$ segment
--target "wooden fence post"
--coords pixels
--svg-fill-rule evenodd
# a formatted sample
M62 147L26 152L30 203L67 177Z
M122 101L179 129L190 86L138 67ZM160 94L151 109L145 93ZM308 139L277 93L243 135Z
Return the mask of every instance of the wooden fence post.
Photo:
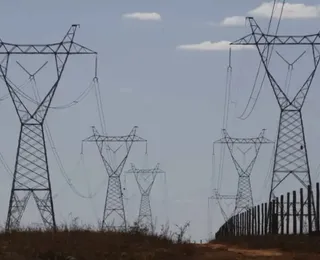
M300 234L303 234L304 222L304 201L303 194L303 190L301 187L300 192Z
M241 235L244 236L245 234L245 214L243 211L241 214Z
M281 235L285 234L284 233L284 197L285 196L281 195L280 200L280 211L281 227Z
M256 206L254 206L252 210L252 235L256 235Z
M251 225L252 221L252 209L253 208L249 209L248 214L248 218L249 216L248 221L248 227L249 235L252 235L252 229L251 231L252 227L252 223Z
M273 233L272 226L272 222L274 210L273 205L273 200L271 201L269 201L268 209L267 213L268 211L267 215L268 213L268 222L267 220L268 226L268 233L271 234Z
M287 202L286 206L287 204L286 219L286 234L289 235L290 233L289 225L290 223L290 194L288 191L287 196Z
M311 205L312 199L312 189L311 185L308 185L308 231L310 235L312 232L312 203Z
M293 200L292 204L293 210L293 234L296 235L297 233L297 217L296 202L297 202L296 199L296 192L294 189L293 194Z
M277 232L278 227L277 224L276 217L277 219L276 204L276 200L275 198L272 202L272 209L271 222L272 234L276 234Z
M245 235L248 235L248 211L245 211Z
M261 225L260 218L260 205L258 205L257 208L257 235L259 235L260 237L261 233L260 232L261 228L260 223Z
M320 196L319 183L316 183L316 231L319 232L320 230Z
M239 215L238 213L235 217L235 236L238 236L238 219Z
M279 234L279 199L277 196L276 200L275 209L275 230L276 234Z
M268 215L268 204L270 203L266 203L264 204L265 210L264 209L265 213L265 222L264 224L265 234L268 234L268 218L269 220Z
M264 209L264 205L262 202L261 207L261 234L265 235L265 230L264 226L265 222L265 216Z

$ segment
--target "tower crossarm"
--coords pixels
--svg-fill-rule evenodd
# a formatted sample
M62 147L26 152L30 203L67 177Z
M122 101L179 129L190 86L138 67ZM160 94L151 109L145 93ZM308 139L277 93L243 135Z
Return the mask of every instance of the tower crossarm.
M42 123L47 113L60 80L69 56L72 54L92 54L97 55L97 52L91 50L81 45L74 42L76 30L79 25L72 25L60 43L48 44L18 44L6 43L0 40L0 76L4 82L5 82L19 118L21 122L26 123L30 122L33 123ZM35 110L34 112L30 112L22 101L19 93L15 88L12 81L8 77L9 60L12 55L41 55L44 54L54 56L56 68L57 77L53 85Z
M231 43L231 45L269 45L320 45L320 31L316 34L302 35L277 35L267 34L263 33L253 17L249 17L245 18L249 21L252 31L253 32Z
M129 134L129 135L120 136L116 136L100 135L96 128L92 126L93 135L83 140L82 142L95 142L97 146L102 159L106 169L109 175L112 174L120 175L122 171L132 146L134 142L146 142L148 141L136 135L137 126L133 127L133 128ZM108 143L110 142L119 143L124 142L126 145L126 152L122 160L118 166L114 170L112 167L110 163L104 155L104 150L110 149L109 148Z
M69 54L67 55L80 54L96 54L98 53L84 46L73 41L74 34L76 30L81 25L77 24L73 24L61 42L59 42L48 44L17 44L5 42L0 39L0 54L15 55L27 54L56 55Z
M133 163L131 165L131 169L128 170L124 173L133 173L137 182L139 189L142 195L144 194L146 195L150 194L151 190L157 175L160 173L165 173L165 171L164 171L159 168L160 164L158 163L154 168L146 169L137 169ZM144 181L147 181L148 177L152 176L151 177L151 179L146 187L143 187L141 181L140 176L144 176L142 175L147 175L145 179L144 177Z
M263 136L265 131L265 129L264 128L258 137L247 138L231 137L230 137L226 130L227 129L222 129L223 134L224 136L220 139L214 142L214 144L229 144L227 143L234 144L261 144L274 143L274 142L267 138Z
M97 142L101 143L108 142L147 142L147 140L140 137L136 135L137 126L135 126L128 135L119 136L101 135L97 132L97 130L93 127L94 134L91 136L83 140L83 142Z
M238 194L236 195L226 194L224 195L220 194L218 190L216 189L214 189L213 192L213 194L209 199L215 200L217 203L220 209L222 215L226 223L229 218L228 214L227 214L222 205L221 201L224 200L234 200L236 201L239 196Z
M251 34L231 43L231 45L252 45L256 46L264 66L278 103L282 110L286 109L290 110L294 109L299 110L301 109L303 105L319 64L320 58L320 53L319 49L320 41L320 31L316 34L305 35L295 36L289 36L271 35L263 33L260 27L252 17L248 17L251 29ZM312 51L314 67L307 79L297 93L293 100L290 100L281 88L271 73L268 67L270 50L270 46L274 45L306 45L311 47Z

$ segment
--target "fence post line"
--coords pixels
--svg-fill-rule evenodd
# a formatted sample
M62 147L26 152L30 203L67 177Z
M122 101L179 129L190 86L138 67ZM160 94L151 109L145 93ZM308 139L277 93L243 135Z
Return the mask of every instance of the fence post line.
M235 215L235 236L238 236L238 215L239 214Z
M275 219L276 213L276 200L274 199L273 198L271 206L272 208L271 223L271 233L274 234L276 233L275 229L276 223Z
M253 207L253 212L252 217L253 215L252 224L252 235L256 235L256 206Z
M290 234L289 230L290 232L289 228L290 220L290 194L288 191L287 196L287 202L286 207L287 205L286 218L286 234L288 235Z
M251 226L252 220L252 208L250 208L248 212L248 217L249 215L248 222L248 227L249 235L252 235L252 229L251 231L252 227L252 224Z
M265 219L263 218L265 218L264 214L265 216L264 209L264 205L262 202L261 207L261 234L263 235L265 234L264 230L265 231L264 227Z
M237 215L237 235L240 236L240 222L241 224L240 220L240 216L242 215L238 214Z
M296 196L296 192L294 189L293 194L293 200L292 204L293 208L293 234L296 235L297 233L297 217L296 202L297 204Z
M246 211L247 215L247 235L250 235L250 214L249 210Z
M270 234L272 234L272 221L274 209L273 208L273 200L268 203L269 204L268 207L268 222L267 220L268 232Z
M241 235L244 236L244 214L242 211L241 216Z
M261 225L260 218L260 205L258 205L257 208L257 234L260 235L261 235L260 230L261 230L260 223Z
M320 196L319 183L316 183L316 231L319 232L320 230Z
M276 201L276 208L275 221L276 223L275 228L276 234L279 234L279 199L277 196Z
M280 232L282 236L284 233L284 197L282 194L280 197L280 217L281 227L280 230L281 228Z
M301 188L300 191L300 232L301 236L303 234L304 222L304 203L303 188Z
M264 209L265 213L265 222L264 224L265 234L268 234L268 218L269 220L268 215L268 204L270 203L266 203L264 204L265 210Z
M312 189L311 185L308 185L308 231L310 235L312 232L312 203L311 205L312 197Z
M248 235L248 228L247 230L248 225L247 224L248 220L247 211L245 211L244 215L245 213L245 235Z
M241 236L242 235L241 231L242 225L242 215L240 212L239 217L239 235Z

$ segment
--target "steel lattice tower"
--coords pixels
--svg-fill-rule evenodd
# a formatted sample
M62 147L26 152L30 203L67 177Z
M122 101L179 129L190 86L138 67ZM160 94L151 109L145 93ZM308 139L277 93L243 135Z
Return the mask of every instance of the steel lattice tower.
M150 194L157 175L160 173L165 173L164 171L159 168L159 162L154 168L150 169L137 169L134 164L131 164L131 169L125 172L128 173L133 173L134 175L140 191L141 195L140 205L138 219L138 223L141 224L145 225L148 229L153 231L154 227L153 223L151 206L150 201Z
M146 140L136 135L137 126L135 126L128 135L122 136L114 136L100 135L96 129L92 127L93 131L93 135L83 140L83 142L95 142L97 146L104 165L106 170L109 177L108 182L106 197L103 214L102 225L102 230L109 229L126 229L126 218L123 200L123 195L121 181L121 175L126 162L130 152L132 146L134 142L147 142ZM110 143L124 143L126 150L124 157L118 165L112 167L110 159L107 158L106 153L110 148ZM115 221L120 220L119 224ZM108 222L109 219L112 222Z
M274 143L268 139L264 137L265 130L262 130L258 137L254 138L234 138L230 137L226 130L223 128L223 138L220 139L214 142L214 144L226 144L229 150L232 160L234 164L239 177L236 197L235 208L233 214L236 215L253 207L253 197L252 193L251 180L250 181L252 171L258 155L262 144ZM241 145L251 145L254 147L255 151L254 155L252 159L246 168L242 167L241 166L235 157L234 152L234 144Z
M43 125L51 103L66 65L69 55L88 54L97 54L97 53L81 45L74 42L76 30L79 25L72 25L71 27L61 42L50 44L17 44L7 43L0 40L0 53L1 57L0 70L0 76L5 82L21 124L15 165L7 218L6 225L6 231L18 228L30 197L32 196L35 201L43 222L46 227L56 229L56 226L52 194L48 162ZM54 56L57 76L53 85L34 111L30 111L22 100L22 95L9 78L8 74L10 57L20 55L49 55Z
M293 176L304 187L312 186L305 137L302 115L301 111L314 77L320 61L319 51L317 47L320 43L320 32L312 35L288 36L269 35L262 32L256 21L252 17L248 17L252 33L232 43L234 45L254 45L256 46L270 82L272 88L280 108L280 116L276 146L271 186L269 200L271 202L275 195L277 188L279 191L279 185L283 183L289 176ZM298 91L294 98L290 100L271 73L268 67L268 59L270 46L274 45L311 46L313 55L313 68L307 79ZM312 193L312 205L314 217L315 217L315 207ZM308 204L308 199L306 199L304 205L306 208Z

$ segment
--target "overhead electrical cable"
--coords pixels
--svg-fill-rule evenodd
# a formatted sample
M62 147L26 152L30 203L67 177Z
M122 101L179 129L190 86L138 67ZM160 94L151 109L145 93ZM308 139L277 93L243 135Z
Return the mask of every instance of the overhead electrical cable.
M255 77L254 83L249 99L245 108L243 112L238 118L242 120L246 120L252 113L260 96L260 94L267 74L266 70L265 72L257 94L256 97L253 96L255 91L257 82L261 67L262 63L262 61L260 60L257 73ZM271 50L269 53L269 47L271 46L266 46L263 51L264 52L267 48L267 55L266 66L268 67L270 62L274 47L272 43ZM276 30L275 35L277 35L279 30L282 17L285 4L286 0L283 0L282 7L280 13ZM268 34L270 30L273 17L274 16L275 8L277 1L275 0L273 6L271 15L268 27L267 34ZM245 116L251 102L251 100L254 100L253 107L252 105L251 109L247 115Z
M89 199L94 197L99 193L98 189L95 193L88 196L84 195L76 189L68 175L62 163L62 161L58 153L49 127L47 123L48 122L44 122L44 129L46 134L48 138L49 144L57 163L61 173L68 185L74 193L80 197L85 199ZM40 100L40 95L39 90L37 86L35 78L32 79L32 80L34 84L33 85L34 94L36 99Z
M231 51L231 47L229 50L229 62L227 68L226 80L225 87L225 98L224 103L223 124L223 129L227 129L228 128L228 124L229 114L231 89L232 77L232 68ZM218 191L220 190L222 183L222 179L224 166L225 154L225 146L221 144L220 149L220 159L219 164L218 181L217 183L218 187Z

